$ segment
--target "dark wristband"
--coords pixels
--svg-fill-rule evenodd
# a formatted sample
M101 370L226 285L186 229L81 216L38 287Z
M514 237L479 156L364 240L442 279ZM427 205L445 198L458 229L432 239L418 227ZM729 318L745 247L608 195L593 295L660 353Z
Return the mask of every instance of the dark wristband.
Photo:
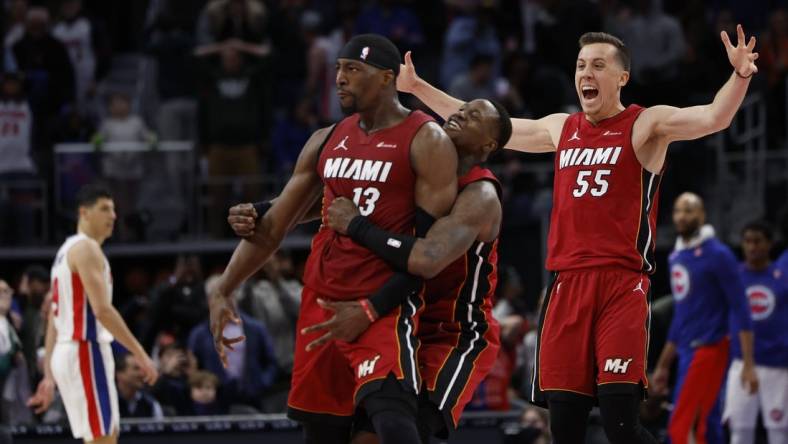
M422 279L406 273L397 272L372 295L368 299L378 316L378 319L389 313L394 309L404 304L409 296L420 290L423 283Z
M258 219L262 217L272 206L271 202L269 201L263 201L259 202L253 203L253 206L256 212L257 216Z
M382 229L363 216L356 216L350 222L347 229L347 233L354 241L370 250L376 255L384 260L395 269L404 272L408 272L408 259L411 251L415 243L416 239L411 236L391 233Z

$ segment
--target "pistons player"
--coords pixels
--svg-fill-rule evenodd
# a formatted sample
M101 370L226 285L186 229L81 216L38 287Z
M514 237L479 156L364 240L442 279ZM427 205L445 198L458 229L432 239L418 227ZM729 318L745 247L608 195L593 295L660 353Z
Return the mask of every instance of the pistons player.
M732 444L754 444L757 415L760 410L768 436L768 444L788 444L788 336L785 331L788 324L788 275L769 260L773 234L770 226L762 222L751 222L742 229L742 247L744 261L740 266L741 276L749 301L753 326L755 367L760 387L759 393L749 393L738 383L744 366L741 349L734 340L731 344L731 355L733 359L728 375L723 421L729 424Z
M479 384L490 371L500 348L499 327L492 315L492 299L497 281L497 246L502 214L499 183L491 171L480 166L490 154L506 144L511 134L509 113L500 105L486 100L474 100L464 105L446 121L444 129L454 142L459 158L459 191L457 199L449 215L436 221L425 237L421 238L385 231L361 214L353 202L344 198L335 199L328 210L328 222L331 227L371 250L402 272L409 272L427 279L425 295L426 306L420 318L418 337L421 344L418 355L423 385L419 410L419 425L423 443L429 442L430 436L435 435L445 438L448 430L456 428L460 415ZM331 320L319 325L308 327L307 331L327 330L330 334L322 336L318 343L334 338L352 339L358 325L364 328L369 324L363 316L353 316L346 303L330 303L325 306L337 314ZM386 310L391 301L372 301L375 310Z
M79 219L76 234L68 238L58 251L51 273L53 300L45 339L46 349L44 368L45 375L35 394L27 403L39 413L45 411L52 402L55 385L60 392L73 436L87 443L117 443L119 420L117 392L114 380L114 362L110 344L114 337L130 352L140 365L145 382L152 385L157 378L157 371L150 358L129 330L112 303L112 280L109 264L101 249L101 244L112 234L115 218L114 203L108 190L98 185L87 185L78 192Z
M730 342L740 344L741 370L733 384L752 394L759 387L754 365L752 328L744 290L738 272L738 265L732 250L715 237L713 227L705 224L705 214L701 198L694 193L684 193L676 199L673 211L673 219L678 237L675 248L669 257L671 284L674 301L674 311L666 343L659 358L652 380L654 393L666 394L669 371L674 360L678 355L678 373L674 390L674 406L668 426L668 434L673 444L688 443L691 435L697 443L723 443L719 397L728 365Z
M303 148L292 176L279 196L261 211L253 234L241 241L210 300L211 324L217 350L226 363L226 349L243 338L223 338L223 329L227 322L238 322L231 299L232 291L260 267L279 245L285 234L323 198L324 203L343 196L353 200L365 215L389 231L425 234L433 219L447 214L457 194L457 155L451 140L427 114L406 110L398 101L395 81L400 65L400 53L388 39L370 34L353 37L338 55L336 81L340 102L348 117L331 127L316 131ZM419 282L400 278L383 260L324 224L315 236L305 271L298 329L327 320L331 314L318 304L318 299L352 301L357 310L373 315L367 298L381 290L408 295L405 302L379 319L353 343L331 342L306 351L306 345L318 338L318 333L297 335L291 388L288 401L288 415L304 425L306 443L348 443L352 422L357 406L364 408L383 443L419 442L416 424L417 397L420 381L416 360L418 345L415 335L417 314L422 304L418 290Z
M612 444L655 442L637 421L638 405L646 387L645 362L647 342L649 274L655 272L654 249L657 194L669 142L694 139L725 129L740 106L756 68L755 38L745 43L744 31L738 26L738 45L732 45L726 33L720 35L734 71L710 104L685 108L623 106L619 94L628 81L630 60L627 48L618 38L604 33L585 33L580 39L580 49L576 64L575 85L583 113L554 114L535 120L513 118L513 136L507 147L526 152L556 152L552 215L548 244L547 268L554 272L540 318L531 401L549 406L554 440L559 444L584 442L586 419L595 401L599 403L607 437ZM463 104L418 78L407 53L405 67L397 81L400 90L412 93L446 119Z

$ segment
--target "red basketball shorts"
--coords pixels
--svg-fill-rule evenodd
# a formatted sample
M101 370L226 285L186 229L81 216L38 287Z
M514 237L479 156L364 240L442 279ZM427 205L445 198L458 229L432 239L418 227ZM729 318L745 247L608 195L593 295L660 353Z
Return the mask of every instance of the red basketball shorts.
M411 297L405 305L378 319L354 342L332 341L308 352L304 349L310 342L322 336L324 331L303 335L299 332L305 327L328 320L334 313L317 305L317 299L333 300L330 296L321 295L308 288L304 288L297 327L292 382L288 400L288 417L301 422L318 421L344 425L352 422L355 408L366 395L378 390L390 372L408 389L417 394L421 383L415 358L420 346L415 336L418 312L423 304L419 295Z
M455 428L466 405L471 400L476 389L494 366L500 346L500 329L491 312L476 310L477 316L471 316L472 321L444 322L422 319L418 336L421 343L421 347L418 354L420 370L430 401L434 403L443 414L446 424ZM430 310L429 304L423 313L427 315Z
M647 355L650 314L649 300L650 280L646 274L617 268L603 269L599 268L555 273L542 304L537 341L531 397L533 403L545 405L544 392L570 392L595 397L599 391L615 391L629 388L628 383L644 389L648 386L645 371Z

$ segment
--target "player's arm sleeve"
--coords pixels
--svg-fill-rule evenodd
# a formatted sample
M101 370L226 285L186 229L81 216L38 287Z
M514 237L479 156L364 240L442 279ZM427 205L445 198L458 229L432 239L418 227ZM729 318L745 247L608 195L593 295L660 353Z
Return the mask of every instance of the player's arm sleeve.
M423 284L423 279L403 271L395 271L394 275L388 280L374 293L368 299L378 316L382 316L393 310L393 309L406 303L409 297L420 290ZM417 236L425 236L435 221L433 217L419 208L417 208L415 219L415 231ZM407 236L411 241L415 241L415 237ZM405 257L405 265L407 265L407 257ZM373 226L377 229L383 231L379 227Z
M414 186L415 192L414 200L417 210L414 223L417 236L425 236L433 220L449 213L457 194L457 152L451 140L435 122L427 122L419 129L411 142L410 157L411 165L416 177ZM391 278L394 282L388 282L370 297L370 302L379 316L402 304L404 299L410 296L414 290L420 288L422 283L420 278L404 273L397 273ZM441 168L433 167L441 164Z
M735 258L733 254L726 249L723 253L718 255L717 260L716 269L718 282L730 308L730 321L731 325L730 332L731 336L735 336L740 331L752 331L752 323L748 301Z
M435 276L452 262L462 256L470 248L481 232L491 224L499 224L502 210L495 185L488 181L479 181L466 187L458 197L449 215L436 221L423 238L387 232L373 224L364 216L357 216L351 222L348 228L348 234L358 243L366 247L400 271L406 271L429 279Z

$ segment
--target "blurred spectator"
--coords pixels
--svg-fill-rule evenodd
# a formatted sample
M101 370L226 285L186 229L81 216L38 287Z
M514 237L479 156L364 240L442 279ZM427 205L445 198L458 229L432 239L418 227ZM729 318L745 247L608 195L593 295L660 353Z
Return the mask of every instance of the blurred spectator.
M199 370L191 374L188 380L190 389L191 411L191 415L218 415L227 414L227 411L217 399L217 391L219 384L219 380L217 376L209 371Z
M49 272L41 266L34 265L27 268L23 274L17 292L20 298L20 304L22 308L22 326L20 333L23 353L26 360L31 381L38 382L38 373L36 367L38 347L43 343L46 325L41 308L50 287L50 281Z
M260 58L263 54L244 42L234 40L226 43L200 47L195 51L199 59L200 88L199 103L200 141L206 149L208 176L213 182L210 187L212 204L208 219L211 233L219 238L230 231L225 220L226 210L230 201L230 186L225 183L229 179L236 181L239 177L253 181L243 186L241 201L254 201L260 197L259 186L253 183L259 179L261 168L261 144L268 134L269 109L266 105L269 99L270 86L267 81L268 67Z
M51 132L55 124L55 120L65 105L73 102L75 95L74 71L66 48L60 41L53 37L49 30L50 16L45 8L33 7L27 12L24 35L12 48L17 67L24 75L30 103L37 129L33 133L33 146L37 153L36 161L40 172L47 177L51 167L52 157L49 149Z
M412 10L403 6L401 0L377 0L367 5L361 12L357 19L356 34L376 33L388 37L403 53L408 50L417 51L424 40L421 23L418 16L414 14Z
M272 6L270 22L272 35L271 39L274 61L271 65L273 76L276 80L276 87L272 92L272 98L271 105L279 111L290 109L304 92L307 70L312 68L307 62L308 44L301 25L305 22L314 22L315 17L319 23L321 15L312 11L306 11L306 2L302 0L295 1L273 2ZM334 2L314 2L328 4Z
M17 73L8 72L3 74L0 89L0 210L5 215L0 222L0 244L30 244L33 240L33 211L31 205L37 193L31 187L31 181L36 179L36 169L32 159L32 137L33 117L22 88L22 80Z
M0 388L4 387L6 380L17 361L23 361L23 357L21 353L22 346L19 338L9 319L13 291L5 280L0 279Z
M308 97L303 97L292 110L277 119L272 132L271 143L274 165L274 171L288 174L292 171L302 148L312 134L319 126L318 118L313 109L313 100Z
M273 383L277 375L277 364L271 337L263 324L240 311L241 325L228 323L223 333L225 337L235 337L244 336L245 340L234 345L234 350L228 353L228 367L224 368L215 349L208 319L193 329L189 336L188 347L194 354L200 367L217 375L220 381L228 403L248 405L261 410L268 389ZM218 276L215 275L206 282L206 293L210 294L211 288L217 284Z
M10 320L10 313L13 291L5 280L0 279L0 424L12 425L30 423L33 419L30 410L24 405L30 394L30 381L28 375L28 369L22 351L22 345L15 329Z
M632 11L627 7L620 8L615 16L609 17L606 25L607 31L621 38L630 50L632 59L630 84L628 89L638 103L649 106L659 103L682 103L684 94L679 87L681 68L680 62L683 58L686 48L682 27L677 19L663 12L660 0L637 0Z
M16 62L13 53L13 46L21 39L24 34L25 28L25 22L28 6L27 0L13 0L4 4L7 16L5 18L4 53L3 62L4 72L12 72L17 70Z
M464 101L469 101L477 98L496 99L497 95L495 89L497 79L493 77L493 65L494 61L492 57L484 54L476 54L471 60L467 72L460 73L454 77L448 92L452 96Z
M182 345L175 343L162 348L159 355L159 367L160 376L152 389L152 393L162 405L167 415L187 416L195 414L191 400L189 379L197 370L196 358Z
M454 76L459 73L468 71L471 60L475 54L486 54L494 59L494 72L497 76L501 53L501 48L493 21L494 10L488 7L470 7L471 14L461 15L454 18L446 32L445 37L441 70L441 84L446 87L450 86Z
M192 60L190 54L194 46L194 38L189 29L190 25L171 5L157 16L148 32L146 50L157 62L158 74L156 83L159 101L157 124L161 140L194 140L197 135L197 106L194 97L195 90Z
M120 418L150 418L158 420L163 419L163 412L161 406L144 388L144 383L142 371L137 361L129 352L119 357L116 362L116 366L115 370L118 395Z
M151 350L157 337L163 333L171 335L177 343L185 344L189 336L191 330L207 316L207 310L205 288L200 260L197 255L181 255L176 259L175 270L168 280L153 290L150 299L150 320L143 338L142 344L147 350Z
M102 162L103 177L108 181L109 185L114 191L114 198L118 217L114 237L119 240L140 239L142 230L137 212L137 193L144 175L144 156L142 152L124 147L117 148L107 144L118 142L141 142L154 143L156 139L155 135L149 130L140 116L131 113L131 100L125 93L115 92L109 96L109 115L101 124L94 140L101 148L108 148L101 158ZM133 228L137 233L132 235Z
M62 116L55 130L54 139L59 143L87 143L91 141L96 132L96 126L97 118L90 110L81 110L76 106L66 106L63 111ZM60 167L65 166L61 164Z
M552 441L549 424L549 415L547 410L532 406L528 406L523 411L519 423L515 425L509 426L504 429L504 436L503 444L550 444Z
M324 25L320 16L315 11L307 11L303 14L301 22L302 37L308 47L307 52L306 65L308 70L303 98L309 97L316 108L321 123L338 121L343 117L336 94L336 58L339 51L347 41L345 33L342 29L337 29L329 35L323 35L322 30ZM300 101L295 107L304 106Z
M238 39L251 43L258 44L263 43L267 36L266 22L267 18L267 12L265 4L257 0L212 0L205 7L198 20L197 29L197 40L199 44L204 44L220 42L230 39Z
M296 325L301 298L302 284L296 279L292 278L293 267L291 257L286 253L279 249L263 267L263 273L264 277L254 284L246 286L238 303L240 308L254 318L262 322L272 339L276 357L281 373L288 375L292 374L293 354L295 343Z
M143 338L147 332L146 328L148 319L151 317L150 308L150 295L151 291L150 278L149 274L143 266L133 266L123 274L123 286L122 293L126 295L119 311L125 322L136 338ZM115 291L117 295L119 289L116 286Z
M95 93L96 80L107 72L110 51L108 37L97 23L84 15L82 7L82 0L64 0L60 5L61 20L55 25L52 31L53 36L62 42L68 51L74 71L75 87L75 96L78 109L84 112Z

